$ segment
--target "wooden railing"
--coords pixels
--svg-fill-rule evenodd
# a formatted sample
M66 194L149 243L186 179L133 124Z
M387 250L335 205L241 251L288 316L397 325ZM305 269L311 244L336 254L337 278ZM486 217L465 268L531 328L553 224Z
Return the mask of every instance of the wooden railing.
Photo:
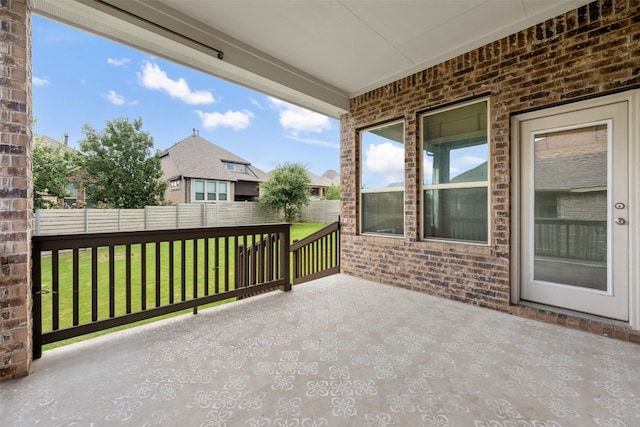
M238 298L265 290L281 287L286 291L291 289L290 274L290 224L276 224L270 225L204 228L131 232L81 234L33 237L32 262L34 359L41 357L42 345L187 309L197 313L198 306L232 298ZM236 257L244 248L251 246L261 241L254 257ZM241 269L237 262L244 263Z
M338 273L340 272L340 248L339 221L333 223L305 238L292 244L290 249L293 255L293 283L297 284Z
M274 233L254 241L252 245L246 238L237 248L236 257L236 287L241 288L245 288L267 281L271 281L280 276L280 267L276 257L274 256L280 243L280 236ZM265 292L265 291L258 291L246 296L251 296L255 294Z

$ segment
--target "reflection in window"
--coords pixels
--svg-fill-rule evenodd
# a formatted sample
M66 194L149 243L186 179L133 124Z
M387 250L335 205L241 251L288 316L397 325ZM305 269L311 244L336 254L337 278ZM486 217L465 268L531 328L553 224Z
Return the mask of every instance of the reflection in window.
M439 238L488 243L488 186L489 182L488 159L488 101L485 100L448 110L427 114L422 117L423 131L423 192L424 214L423 237L428 238Z
M608 232L607 228L608 145L608 124L594 124L579 128L534 134L534 237L535 259L534 279L576 286L582 286L605 291L607 287L607 262ZM557 269L557 262L566 266L571 265L571 276L563 274L568 268Z
M404 235L404 149L404 129L402 121L389 124L361 132L361 232L365 233L400 236Z

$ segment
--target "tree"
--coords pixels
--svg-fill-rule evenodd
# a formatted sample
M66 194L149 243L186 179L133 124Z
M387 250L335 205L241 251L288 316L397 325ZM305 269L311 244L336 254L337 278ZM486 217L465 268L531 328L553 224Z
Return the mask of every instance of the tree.
M66 187L71 181L78 169L79 160L76 152L67 148L63 143L58 144L60 145L45 143L42 136L35 136L35 142L32 153L33 169L34 209L45 209L57 207L57 200L69 196L70 194Z
M294 163L286 163L277 167L274 171L270 173L270 179L261 184L261 193L259 202L268 208L274 211L284 211L285 221L292 222L299 216L302 206L308 204L310 200L310 187L311 179L303 165Z
M87 199L117 208L141 208L145 206L162 204L167 183L163 180L159 153L152 154L153 138L146 132L142 130L142 119L137 119L132 122L127 118L119 118L106 122L106 128L98 132L88 125L83 125L84 140L80 141L80 150L84 156L83 163L88 179L86 189Z
M339 200L340 198L340 186L337 184L332 184L325 192L325 200Z

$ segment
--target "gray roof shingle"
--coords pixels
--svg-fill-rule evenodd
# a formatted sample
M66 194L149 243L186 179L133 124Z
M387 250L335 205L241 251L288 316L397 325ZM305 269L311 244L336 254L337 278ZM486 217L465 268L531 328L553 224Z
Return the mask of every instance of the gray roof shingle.
M213 179L227 181L238 181L261 182L267 179L269 175L252 165L248 161L197 135L191 135L161 153L161 157L165 178L169 179L180 176L187 178ZM246 165L248 172L243 172L229 171L223 162L229 162Z

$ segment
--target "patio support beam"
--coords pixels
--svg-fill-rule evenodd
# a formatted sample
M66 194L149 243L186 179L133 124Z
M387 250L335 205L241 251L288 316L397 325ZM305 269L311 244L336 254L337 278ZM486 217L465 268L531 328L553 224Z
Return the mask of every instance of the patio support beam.
M0 0L0 161L0 364L0 381L29 374L32 360L30 253L33 218L31 151L32 98L31 89L31 16L27 0Z
M156 1L142 0L32 0L34 12L183 65L329 116L337 118L349 111L349 100L346 92L289 65L267 54Z

